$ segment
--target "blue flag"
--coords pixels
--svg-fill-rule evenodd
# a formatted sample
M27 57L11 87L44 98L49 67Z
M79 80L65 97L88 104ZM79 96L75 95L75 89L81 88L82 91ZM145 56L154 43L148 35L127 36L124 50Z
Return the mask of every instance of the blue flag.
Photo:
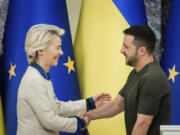
M180 31L180 15L176 14L180 12L180 1L178 0L173 0L172 3L168 21L166 34L164 44L164 50L161 61L161 64L164 70L167 75L168 76L172 91L171 94L171 124L178 125L180 124L180 116L179 114L180 110L179 106L180 102L179 96L180 98L180 59L179 61L180 55L180 49L179 45L180 43L179 39Z
M69 100L75 100L80 99L80 95L76 71L74 62L74 58L72 42L71 38L67 12L66 1L64 0L19 0L13 1L15 0L10 0L8 13L3 42L4 44L4 61L3 65L5 81L4 102L5 110L5 121L6 131L8 135L16 135L17 125L17 113L16 115L17 94L18 88L22 77L28 65L25 51L24 46L26 33L32 25L39 24L48 24L55 25L65 30L65 35L61 36L62 44L62 48L64 55L61 57L57 67L52 67L50 73L55 93L58 99L66 101ZM74 134L78 135L83 135L83 132ZM68 133L62 133L64 135Z

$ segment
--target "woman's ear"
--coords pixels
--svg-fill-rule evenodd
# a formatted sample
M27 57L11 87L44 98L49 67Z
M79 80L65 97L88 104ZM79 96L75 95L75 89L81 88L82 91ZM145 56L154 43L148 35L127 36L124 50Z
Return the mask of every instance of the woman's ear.
M38 55L42 56L43 54L43 50L38 50L37 53Z

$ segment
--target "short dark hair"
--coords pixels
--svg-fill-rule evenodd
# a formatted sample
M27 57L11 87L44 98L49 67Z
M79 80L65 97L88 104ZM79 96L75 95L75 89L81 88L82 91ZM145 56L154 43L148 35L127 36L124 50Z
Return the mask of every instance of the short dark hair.
M155 46L156 41L156 37L153 31L146 25L138 25L134 26L130 26L132 27L125 29L123 32L125 33L123 34L130 35L134 36L134 39L133 43L138 47L142 47L142 46L146 47L149 54L153 54L153 53Z

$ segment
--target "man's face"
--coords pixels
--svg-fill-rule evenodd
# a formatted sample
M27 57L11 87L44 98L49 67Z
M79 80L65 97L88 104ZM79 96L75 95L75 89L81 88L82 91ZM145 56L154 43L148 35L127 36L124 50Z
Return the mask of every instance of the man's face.
M138 50L136 46L133 44L134 36L129 35L125 35L124 38L123 45L121 49L121 53L126 57L126 64L130 66L133 66L133 68L136 64L138 60L138 54L137 50Z

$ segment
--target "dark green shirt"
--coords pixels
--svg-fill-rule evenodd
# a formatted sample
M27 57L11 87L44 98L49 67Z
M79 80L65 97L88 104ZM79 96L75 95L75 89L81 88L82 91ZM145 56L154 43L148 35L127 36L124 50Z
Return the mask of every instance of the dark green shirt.
M131 72L126 83L119 93L120 95L124 97L124 101L125 119L127 135L131 135L134 126L137 118L137 113L148 115L154 115L154 118L148 131L148 135L160 135L160 125L168 125L169 123L170 111L170 86L166 76L159 64L155 62L154 62L147 64L141 71L137 72L136 73L135 69Z

